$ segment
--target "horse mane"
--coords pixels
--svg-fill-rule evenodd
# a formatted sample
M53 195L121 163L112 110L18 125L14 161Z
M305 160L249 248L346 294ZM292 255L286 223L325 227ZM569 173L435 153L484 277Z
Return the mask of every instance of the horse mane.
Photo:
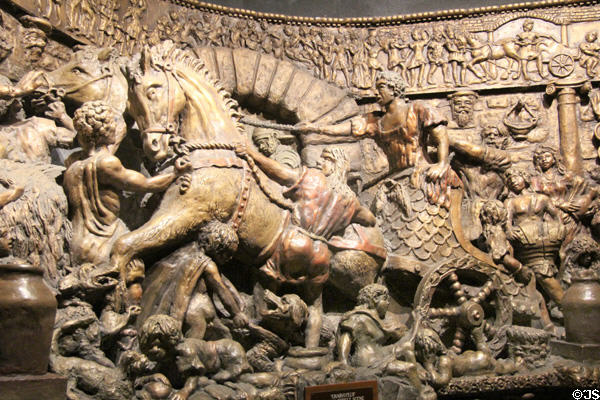
M157 45L151 47L148 51L151 65L155 68L162 69L169 69L174 65L184 66L190 69L196 73L209 84L215 88L218 95L224 106L227 113L232 120L238 132L243 132L243 126L240 122L241 115L237 101L232 98L230 93L224 88L220 81L214 78L212 74L206 67L204 61L200 59L192 52L177 48L171 40L166 40ZM137 71L132 72L141 72L141 62L136 63ZM142 57L146 56L143 53Z

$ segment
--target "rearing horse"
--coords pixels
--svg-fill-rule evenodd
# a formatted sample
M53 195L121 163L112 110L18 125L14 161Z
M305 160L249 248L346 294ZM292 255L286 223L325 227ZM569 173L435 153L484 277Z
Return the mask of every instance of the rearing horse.
M243 140L237 125L235 103L195 57L173 47L172 43L167 41L150 49L145 49L137 61L125 68L129 84L128 113L134 117L142 134L143 148L147 157L160 165L159 169L168 169L185 158L189 158L193 170L167 190L158 209L150 220L142 226L118 239L112 249L111 263L121 271L133 257L150 250L184 243L192 239L194 234L209 222L216 220L230 224L236 232L240 243L233 258L238 262L253 266L260 266L273 254L284 230L289 222L289 213L274 203L266 190L254 176L248 164L233 153L234 144ZM312 285L311 290L301 291L310 295L302 296L315 317L311 332L319 334L322 288L325 282L317 280L309 271L295 271L303 285ZM373 269L372 274L364 274L361 279L372 281L382 262L365 263L364 257L371 257L362 251L357 251L362 259L347 257L339 263L348 265L347 270L358 264Z
M172 145L177 138L183 138L189 146L196 144L211 144L218 148L193 151L189 154L192 166L191 180L183 191L181 185L173 185L167 190L159 207L151 219L138 229L120 238L114 246L111 259L113 264L122 268L132 256L149 250L184 241L187 235L196 231L211 220L230 221L236 228L241 243L238 253L247 255L249 261L259 255L260 251L269 245L283 225L285 211L273 204L249 177L250 172L243 161L231 150L233 144L242 140L236 124L233 101L210 77L200 61L173 47L171 43L166 42L158 46L143 51L139 63L127 68L129 83L129 112L135 119L142 134L144 154L153 162L162 163L162 169L171 168L177 156Z

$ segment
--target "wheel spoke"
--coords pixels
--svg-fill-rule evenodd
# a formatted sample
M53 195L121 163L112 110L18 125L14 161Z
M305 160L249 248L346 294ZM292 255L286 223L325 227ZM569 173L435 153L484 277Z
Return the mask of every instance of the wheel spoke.
M432 318L444 318L449 317L458 316L460 312L460 308L458 307L443 307L441 308L430 308L429 312L429 316Z
M484 300L491 294L493 285L492 279L485 282L485 284L481 287L480 291L476 294L472 300L477 303L481 303Z
M483 326L484 333L489 337L495 336L497 329L491 324L487 321L484 321Z
M464 344L465 334L463 328L459 327L457 327L452 344L453 344L450 350L457 354L461 354L462 348Z
M450 287L459 305L462 304L467 301L464 290L463 291L462 285L459 281L456 273L453 273L448 276L448 280L451 282Z

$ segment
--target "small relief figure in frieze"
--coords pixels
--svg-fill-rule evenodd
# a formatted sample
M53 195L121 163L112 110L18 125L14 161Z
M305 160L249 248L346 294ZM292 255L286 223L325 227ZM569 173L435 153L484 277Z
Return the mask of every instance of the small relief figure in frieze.
M70 30L83 34L87 37L89 37L96 21L96 14L88 0L70 0L68 8L68 21Z
M545 38L551 38L547 35L544 35L537 32L533 31L534 25L533 21L527 19L522 26L523 31L516 35L515 44L519 47L518 52L520 59L520 68L523 79L528 80L532 80L529 74L528 67L530 61L535 61L538 73L541 78L545 78L543 67L543 63L542 54L540 49L540 45Z
M350 86L350 70L349 63L348 52L343 42L343 37L339 35L334 35L334 45L332 46L333 56L331 64L331 78L333 82L338 82L338 75L341 71L343 80L345 86Z
M425 48L429 41L429 35L424 29L415 29L412 33L413 40L409 45L409 47L412 51L411 57L407 65L410 87L414 86L421 87L425 70L425 66L427 63L424 52Z
M596 31L591 31L586 33L585 38L585 42L582 42L579 46L581 56L579 60L581 66L585 69L587 74L590 78L594 78L598 73L598 66L600 63L600 43L597 42L598 34Z
M468 44L467 41L466 34L458 28L447 25L445 29L446 39L444 46L448 54L448 61L452 76L455 85L460 86L465 85L466 70L465 66L466 60L466 52Z
M382 49L381 45L378 39L377 32L376 30L370 30L365 45L367 51L368 61L368 65L370 72L370 82L374 83L376 76L379 71L383 71L383 66L378 59L379 54Z
M387 67L388 70L399 73L405 80L407 80L406 76L407 68L408 53L410 53L408 36L406 32L401 31L399 32L390 32L383 38L383 51L387 53L388 58Z
M430 86L435 84L434 75L438 69L441 70L444 84L449 83L447 75L446 65L447 61L445 57L444 43L445 39L443 30L440 28L434 28L431 39L427 45L427 49L426 51L429 64L429 70L427 76L427 82Z

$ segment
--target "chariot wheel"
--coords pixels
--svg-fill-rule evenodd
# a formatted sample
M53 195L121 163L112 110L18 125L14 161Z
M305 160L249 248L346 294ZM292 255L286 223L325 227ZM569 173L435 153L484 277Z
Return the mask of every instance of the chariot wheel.
M569 75L574 71L575 63L572 57L567 54L561 53L552 57L549 62L548 67L549 71L552 75L556 77L563 78Z
M498 356L506 344L505 327L512 324L512 311L509 295L505 293L500 273L494 268L478 261L471 257L466 257L447 261L427 272L418 285L414 299L414 309L422 321L437 332L447 348L457 354L461 353L465 350L480 348L482 344L488 347L494 356Z

